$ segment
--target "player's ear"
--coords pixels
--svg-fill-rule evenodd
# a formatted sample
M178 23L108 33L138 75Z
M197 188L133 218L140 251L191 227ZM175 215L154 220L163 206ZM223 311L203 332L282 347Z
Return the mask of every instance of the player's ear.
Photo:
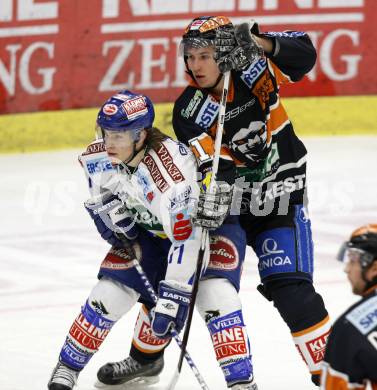
M377 258L371 265L368 269L368 275L371 280L374 280L372 279L377 278Z
M143 146L145 142L147 135L147 130L143 129L144 130L141 130L139 135L139 139L136 144L137 149L138 148Z

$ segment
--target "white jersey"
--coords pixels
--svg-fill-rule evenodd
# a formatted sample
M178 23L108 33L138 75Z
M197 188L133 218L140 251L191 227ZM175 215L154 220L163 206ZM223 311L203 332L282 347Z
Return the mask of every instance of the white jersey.
M192 280L195 269L201 238L201 229L192 225L191 216L199 194L199 187L197 181L197 167L195 157L185 145L168 138L162 142L156 150L148 149L140 163L132 173L125 167L118 169L113 169L107 155L102 141L94 141L79 158L89 179L92 196L100 196L110 192L118 196L123 202L122 210L113 211L112 220L124 218L124 209L133 216L137 224L150 232L163 238L168 238L172 243L168 257L168 267L166 279L187 283ZM207 253L205 263L209 262Z

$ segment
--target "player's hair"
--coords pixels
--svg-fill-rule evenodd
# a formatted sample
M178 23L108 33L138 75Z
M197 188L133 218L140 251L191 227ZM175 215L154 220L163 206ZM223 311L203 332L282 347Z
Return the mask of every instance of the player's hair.
M155 127L150 127L152 128L146 129L147 132L146 141L145 141L148 148L155 150L157 150L160 146L163 141L171 137L164 133L162 131Z

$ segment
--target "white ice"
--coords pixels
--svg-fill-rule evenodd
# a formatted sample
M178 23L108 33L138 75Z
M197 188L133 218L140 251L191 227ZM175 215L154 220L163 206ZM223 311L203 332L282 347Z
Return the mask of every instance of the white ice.
M100 239L82 204L88 195L82 170L77 162L78 150L71 151L0 156L0 262L0 390L45 390L52 369L56 362L67 331L96 280L98 267L108 248L107 244ZM333 320L358 298L352 294L341 264L335 261L334 257L341 242L357 227L368 222L377 222L377 136L347 137L311 138L304 140L309 151L308 174L310 209L315 239L315 286L324 299ZM287 328L273 307L256 290L258 279L255 254L248 251L242 283L241 295L253 353L255 373L260 390L305 390L314 389L304 364L296 351ZM93 390L97 369L106 362L122 359L128 354L137 308L120 320L79 378L78 390ZM217 365L207 331L199 316L195 313L188 349L210 388L217 390L226 389L222 374ZM173 342L165 354L166 365L159 384L152 388L161 390L165 388L175 368L179 351ZM176 389L189 390L200 388L186 363Z

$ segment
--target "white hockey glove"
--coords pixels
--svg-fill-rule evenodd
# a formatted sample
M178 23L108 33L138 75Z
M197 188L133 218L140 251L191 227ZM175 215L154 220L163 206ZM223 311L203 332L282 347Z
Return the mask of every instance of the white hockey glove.
M123 203L115 196L113 195L105 199L101 198L102 199L91 198L86 201L84 205L94 222L97 229L103 239L116 248L124 248L129 246L131 241L137 238L138 234L138 229L133 218L130 215L123 205Z
M211 173L207 173L202 184L202 189L199 198L196 213L192 218L194 225L211 230L214 230L221 226L228 215L229 215L232 202L233 186L230 185L224 182L217 182L210 190L209 186Z

